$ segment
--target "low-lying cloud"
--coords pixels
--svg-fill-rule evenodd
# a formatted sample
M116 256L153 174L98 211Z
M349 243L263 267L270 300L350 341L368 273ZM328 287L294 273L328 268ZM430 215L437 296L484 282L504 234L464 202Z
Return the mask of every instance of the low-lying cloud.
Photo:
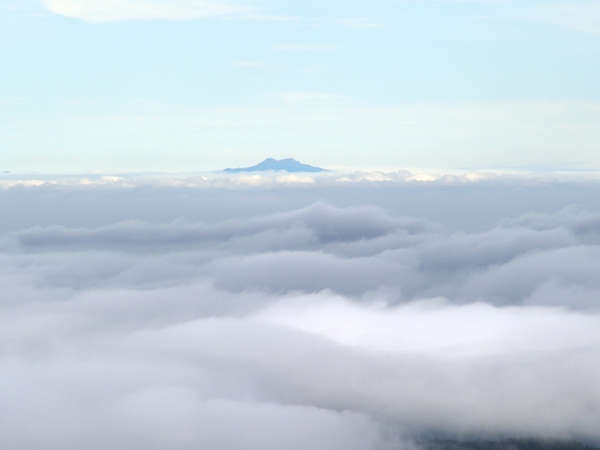
M226 219L204 221L174 216L165 222L125 215L109 224L101 218L86 226L74 226L71 218L51 225L34 223L2 233L0 244L0 362L1 378L0 432L7 448L174 449L415 449L417 437L432 432L446 435L599 441L600 403L600 282L598 278L600 215L594 209L564 208L550 213L532 212L498 220L495 225L477 229L449 227L446 222L404 215L380 206L376 200L366 206L338 206L325 201L258 214L249 210ZM252 199L286 195L287 190L260 191ZM101 198L100 186L85 192L91 200ZM168 206L157 189L154 207ZM72 195L66 187L57 196Z

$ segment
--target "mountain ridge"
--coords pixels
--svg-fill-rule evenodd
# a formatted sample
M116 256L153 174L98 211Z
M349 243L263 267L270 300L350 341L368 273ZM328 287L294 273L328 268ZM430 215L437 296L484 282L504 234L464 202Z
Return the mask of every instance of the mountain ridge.
M273 171L296 172L324 172L328 170L322 168L302 163L292 158L277 159L271 158L267 158L260 163L254 166L238 168L225 168L223 172L230 173L257 172Z

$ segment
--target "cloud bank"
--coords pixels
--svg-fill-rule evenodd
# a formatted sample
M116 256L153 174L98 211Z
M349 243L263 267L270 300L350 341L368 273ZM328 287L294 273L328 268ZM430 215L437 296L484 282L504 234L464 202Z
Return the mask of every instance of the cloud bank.
M528 212L512 216L503 215L492 225L480 227L450 226L452 210L441 220L411 216L381 205L377 188L341 186L342 199L360 194L360 205L342 205L323 187L310 187L311 199L327 197L296 208L297 192L280 187L245 192L196 189L129 188L94 185L82 191L80 187L11 188L0 193L8 212L23 215L0 234L0 360L1 380L0 431L7 448L176 449L416 449L423 435L496 438L574 439L599 443L600 401L600 283L598 279L600 209L572 207L543 212L530 203ZM104 203L107 191L169 214L169 220L132 209L91 211ZM457 193L443 190L439 201L429 193L404 186L395 191L401 204L403 189L428 201L429 208L439 209ZM49 224L39 221L33 206L51 201L63 209ZM203 218L185 218L180 196L191 199ZM473 195L481 188L489 200L494 192L477 183L461 188L461 195ZM519 184L498 187L512 201L523 195ZM246 208L228 214L237 194L247 202ZM76 195L84 195L89 209L71 209ZM215 204L208 203L207 196L222 195ZM487 213L484 207L463 220ZM557 189L569 197L569 189L561 184ZM269 199L270 212L258 207ZM593 191L595 184L577 188Z

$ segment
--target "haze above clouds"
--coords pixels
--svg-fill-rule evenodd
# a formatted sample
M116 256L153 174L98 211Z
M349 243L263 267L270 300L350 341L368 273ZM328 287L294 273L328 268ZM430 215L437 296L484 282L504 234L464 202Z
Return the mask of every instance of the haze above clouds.
M293 2L277 0L5 0L0 7L0 56L6 65L0 76L0 120L3 124L3 157L1 170L47 172L196 171L248 166L268 157L291 157L328 167L379 168L430 167L445 169L598 169L600 89L597 0L391 1L330 0L325 2Z

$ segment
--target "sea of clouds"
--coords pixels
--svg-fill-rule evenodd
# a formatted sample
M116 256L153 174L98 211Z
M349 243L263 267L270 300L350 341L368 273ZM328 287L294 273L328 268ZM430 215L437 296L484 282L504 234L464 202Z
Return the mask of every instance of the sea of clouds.
M418 448L418 437L432 433L459 437L566 439L600 442L600 189L598 181L504 176L418 178L399 174L331 174L300 181L275 174L261 176L248 183L247 176L44 178L5 176L0 182L0 293L0 434L4 449L109 449L212 450L259 449L389 450Z

